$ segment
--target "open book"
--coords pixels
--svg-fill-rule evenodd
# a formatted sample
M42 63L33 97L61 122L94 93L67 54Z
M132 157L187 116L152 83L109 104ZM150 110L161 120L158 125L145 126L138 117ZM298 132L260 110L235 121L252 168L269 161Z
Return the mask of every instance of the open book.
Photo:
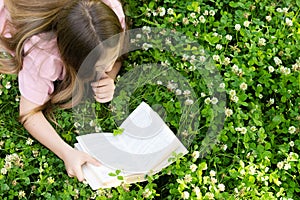
M127 183L132 183L145 181L145 175L152 175L160 171L172 163L169 158L173 157L173 153L184 155L188 152L184 146L160 117L147 103L143 102L124 120L120 127L125 130L119 135L114 136L112 133L93 133L77 136L77 142L74 147L89 154L98 160L102 165L98 167L88 163L83 166L83 173L88 183L92 189L115 187L120 185L122 182Z

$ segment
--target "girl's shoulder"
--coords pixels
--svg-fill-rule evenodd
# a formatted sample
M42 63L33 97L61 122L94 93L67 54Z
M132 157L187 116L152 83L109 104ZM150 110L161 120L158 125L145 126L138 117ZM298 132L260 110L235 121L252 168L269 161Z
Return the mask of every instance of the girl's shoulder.
M121 2L118 0L102 0L103 4L104 3L112 9L118 17L119 20L123 29L125 30L126 26L125 21L125 16L123 8Z

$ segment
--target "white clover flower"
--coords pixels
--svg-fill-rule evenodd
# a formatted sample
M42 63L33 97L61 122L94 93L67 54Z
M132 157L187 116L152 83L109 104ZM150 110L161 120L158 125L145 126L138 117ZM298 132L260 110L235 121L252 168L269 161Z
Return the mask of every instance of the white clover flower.
M272 17L270 16L266 16L266 19L269 23L272 19Z
M270 105L274 104L275 101L274 98L270 98L269 103Z
M215 97L214 96L211 100L211 103L215 105L216 104L218 103L218 99Z
M268 69L270 73L274 72L275 70L273 66L268 66Z
M216 176L216 172L213 170L212 169L209 173L211 177L212 177Z
M240 132L241 131L241 127L236 127L235 130L236 131Z
M256 126L252 126L251 125L250 130L254 132L258 130L257 129Z
M239 71L239 68L235 63L232 67L232 71L235 73Z
M223 144L221 148L224 150L222 151L226 151L228 147L225 143L224 146Z
M100 132L102 131L102 128L99 126L95 126L95 132L99 133Z
M225 88L225 83L220 83L219 86L222 90L223 89Z
M250 166L249 169L249 173L250 175L254 175L256 172L256 167L254 166Z
M221 44L217 44L216 47L217 50L221 50L222 49L222 45Z
M241 29L241 25L240 24L236 24L235 26L235 30L238 31Z
M187 17L185 17L182 19L182 23L185 25L188 25L189 23L189 21Z
M280 162L277 163L277 167L278 169L282 169L284 164L281 160Z
M207 95L203 92L202 91L200 95L202 98L206 96Z
M225 57L223 63L223 64L227 66L228 65L232 62L231 61L229 57Z
M168 81L167 88L170 90L175 90L177 88L177 84L172 81Z
M240 84L240 89L244 91L247 90L247 86L248 87L246 83L244 82Z
M11 87L11 83L9 82L8 81L5 85L6 90L7 89L10 89Z
M215 11L214 10L210 10L209 13L212 17L213 16L215 15Z
M208 96L204 101L205 104L210 104L211 102L210 98Z
M193 173L194 172L197 170L197 165L196 164L192 164L191 166L190 164L190 169Z
M200 62L204 63L206 61L206 57L204 56L200 56L199 58Z
M191 99L187 99L186 101L185 99L185 105L191 105L195 102Z
M219 191L223 192L224 190L225 192L225 185L223 184L218 184L218 187Z
M263 38L259 38L258 45L259 46L265 46L266 44L266 40Z
M155 16L159 15L158 14L158 13L155 9L153 12L152 10L152 15Z
M283 9L282 7L282 11L286 14L288 13L288 8L284 7Z
M199 22L197 19L193 21L193 25L196 26L200 23ZM198 37L198 36L197 35L197 37Z
M287 170L291 169L291 167L290 163L285 163L283 168L285 169L283 170Z
M280 13L284 11L280 8L277 8L276 11Z
M198 199L201 195L201 191L199 187L197 185L194 189L193 187L193 190L195 193Z
M157 80L159 81L155 82L158 84L156 85L162 85L162 81Z
M232 39L232 36L228 34L224 37L229 41L233 40Z
M152 33L151 32L151 27L147 26L143 26L142 28L142 32L146 34Z
M205 10L203 14L204 15L206 16L209 15L209 11L207 10Z
M296 128L294 126L290 126L288 130L288 131L290 134L294 134L296 132Z
M32 145L33 141L31 138L28 138L26 141L27 146L28 145Z
M227 108L226 107L225 112L226 117L230 117L233 113L233 111L231 109Z
M199 18L199 20L201 23L205 23L206 20L204 16L202 14Z
M180 94L181 96L182 92L180 89L176 89L175 94L179 96Z
M136 39L139 39L143 36L141 34L137 34L136 37Z
M212 177L211 178L211 183L216 184L218 181L216 178Z
M242 127L240 131L242 135L243 134L246 134L247 132L247 128L246 127Z
M293 72L294 71L300 71L300 63L296 63L292 65Z
M18 194L19 199L20 198L24 198L26 195L26 193L22 190L20 190Z
M236 96L236 91L234 90L230 90L229 93L230 96Z
M288 162L293 161L293 162L297 162L299 158L299 155L298 154L294 152L290 152L287 159Z
M183 93L184 96L187 97L191 94L191 91L189 90L184 90Z
M263 95L261 94L260 93L258 97L261 99L263 98Z
M142 49L147 51L148 49L153 47L152 44L144 43L143 42Z
M193 11L190 15L191 18L196 18L196 15Z
M4 168L1 168L1 174L5 175L6 173L7 175L7 170L4 166Z
M281 66L279 69L279 70L282 74L287 75L291 73L291 70L289 68Z
M276 65L281 65L282 63L281 59L277 57L274 57L274 61Z
M74 125L75 128L77 129L82 126L81 125L79 122L75 122Z
M172 15L174 14L174 10L172 8L168 8L167 10L167 14Z
M90 127L94 127L96 124L94 120L91 120L89 123Z
M198 151L194 151L191 155L194 159L198 159L200 155L200 152Z
M186 174L184 177L184 181L187 183L190 183L192 180L192 176L190 174Z
M215 31L212 35L215 37L218 37L220 35L216 32Z
M238 96L234 96L230 99L234 102L237 103L239 101L239 97Z
M47 180L49 184L51 184L55 182L55 179L52 177L48 177Z
M246 27L249 27L250 23L250 21L244 21L243 25Z
M182 199L189 199L190 195L188 191L184 191L181 195Z
M206 193L205 195L209 200L213 200L214 198L214 194L210 192Z
M293 23L291 19L287 18L285 20L286 25L289 26L293 26Z
M218 55L213 55L213 60L218 61L220 61L220 56Z
M294 142L292 141L289 142L290 147L294 147Z
M143 193L142 193L144 198L148 198L152 195L152 191L148 188L146 188Z
M166 14L166 9L163 7L159 7L158 10L159 15L162 17Z

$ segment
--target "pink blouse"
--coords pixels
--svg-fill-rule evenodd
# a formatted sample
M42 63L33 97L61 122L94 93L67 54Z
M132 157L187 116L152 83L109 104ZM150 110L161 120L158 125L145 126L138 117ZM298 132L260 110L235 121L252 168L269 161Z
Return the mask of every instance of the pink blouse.
M27 40L24 46L24 51L26 55L23 60L23 66L22 70L18 73L19 88L21 95L30 101L36 104L41 105L48 101L50 96L54 90L54 81L63 79L65 74L64 66L60 56L57 44L55 35L51 32L46 32L48 33L43 33L33 36ZM118 17L123 29L125 30L125 18L121 3L117 0L103 0L104 3L111 7ZM3 0L0 0L0 33L6 37L11 37L9 30L5 29L6 20L10 18L8 11L5 9Z

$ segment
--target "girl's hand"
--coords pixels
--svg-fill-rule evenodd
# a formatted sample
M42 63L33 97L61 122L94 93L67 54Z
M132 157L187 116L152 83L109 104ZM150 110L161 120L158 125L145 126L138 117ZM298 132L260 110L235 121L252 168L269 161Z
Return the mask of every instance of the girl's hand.
M101 79L98 81L91 83L91 85L95 95L95 100L101 103L105 103L111 101L113 98L115 87L114 80L106 74L104 75L103 75Z
M69 177L77 177L77 178L81 183L84 179L83 173L81 167L86 163L90 163L97 166L100 166L100 163L95 159L86 153L79 151L75 149L70 149L72 150L68 151L62 159L63 159Z

